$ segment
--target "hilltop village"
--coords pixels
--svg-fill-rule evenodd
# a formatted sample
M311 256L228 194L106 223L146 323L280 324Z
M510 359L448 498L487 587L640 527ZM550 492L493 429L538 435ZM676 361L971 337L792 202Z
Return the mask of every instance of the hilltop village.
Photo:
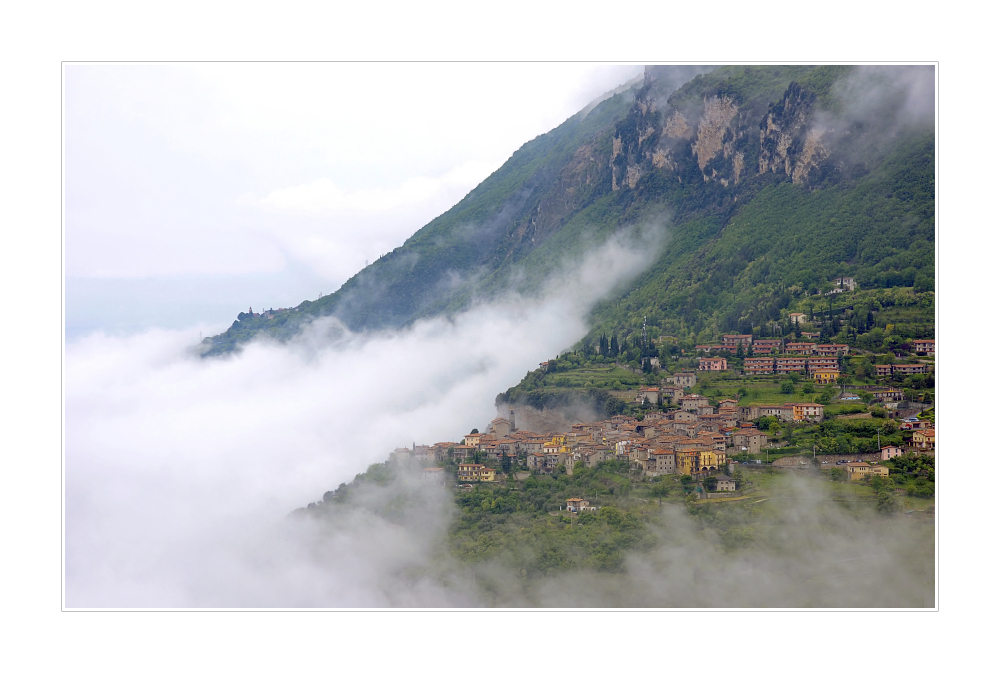
M661 334L662 327L646 326L621 336L600 334L596 341L541 363L516 386L496 397L496 408L506 410L480 431L476 428L459 440L395 449L384 467L408 465L435 480L465 491L483 488L521 493L535 492L551 479L549 501L532 504L540 512L562 498L559 508L579 509L578 497L598 508L612 502L642 509L640 493L671 492L673 496L722 502L742 499L769 476L792 470L863 488L850 498L881 498L882 509L929 507L910 498L933 498L935 451L933 301L907 288L861 291L850 277L840 277L826 294L827 310L817 312L814 298L801 301L809 313L796 312L794 306L776 322L706 340ZM591 483L607 496L585 494L575 483Z
M774 420L786 424L821 424L824 420L824 405L805 402L741 406L736 399L724 399L715 404L706 396L687 392L698 380L697 372L682 372L666 378L663 388L643 388L638 394L646 401L659 405L662 398L675 409L649 411L640 416L617 415L602 421L574 424L564 432L536 433L517 429L514 409L509 409L509 417L495 417L483 434L475 430L459 442L446 442L395 449L389 457L392 462L417 462L430 465L423 468L426 478L443 480L452 476L457 483L494 482L520 470L547 475L560 470L572 476L575 466L594 467L605 460L623 461L640 477L684 475L700 481L710 476L712 491L735 492L736 480L730 476L737 465L755 466L774 465L778 467L806 465L805 461L764 460L764 454L771 451L781 455L784 442L759 428L769 428ZM889 477L889 468L881 463L908 453L933 458L935 442L934 423L914 417L898 421L898 429L906 434L903 445L879 445L877 452L815 462L822 469L842 469L847 479L860 480L873 476Z
M742 403L737 399L713 399L690 391L703 373L726 370L724 358L698 357L700 371L682 371L663 377L660 387L641 387L634 399L645 411L635 415L619 414L605 420L575 424L561 432L536 433L518 429L512 407L507 417L496 417L484 432L473 431L458 442L447 442L396 449L389 460L423 462L428 478L452 477L457 483L494 482L520 470L547 475L559 470L572 475L575 465L594 467L603 461L623 461L640 477L683 475L700 481L712 476L711 491L735 492L737 481L730 476L736 465L797 467L811 463L823 469L842 469L847 479L859 480L875 476L889 477L889 468L881 463L908 453L933 458L935 443L934 422L896 411L903 392L888 385L865 395L876 407L846 415L849 420L887 419L877 431L876 450L832 456L828 446L812 448L813 461L783 459L797 430L816 433L826 419L824 404L813 402ZM791 351L797 355L745 358L745 374L806 373L818 383L834 382L840 375L839 363L847 353L847 346L765 340L755 343L750 335L725 335L723 344L713 346L712 350ZM921 340L920 348L933 354L933 340ZM888 440L896 433L902 441L897 445L881 441L882 434ZM840 402L862 399L845 391ZM817 356L803 356L808 345ZM768 433L780 425L783 433ZM919 364L920 373L926 372L927 365Z
M906 518L933 550L936 433L933 404L934 341L899 337L878 354L860 346L808 341L805 332L794 339L758 339L752 334L725 334L704 353L690 344L681 349L668 337L625 343L602 339L598 353L568 352L541 364L522 381L532 386L521 401L497 406L504 411L485 426L457 439L396 449L383 461L297 511L322 518L361 507L402 526L428 507L426 498L449 491L457 508L448 526L447 548L454 557L468 563L497 562L527 580L575 569L624 572L628 556L657 546L657 527L680 512L722 551L769 549L782 544L780 521L801 501L803 490L841 526L893 526L894 517ZM921 365L926 373L880 375L874 367L884 361ZM565 405L535 406L531 401L568 400ZM444 490L414 488L425 482Z

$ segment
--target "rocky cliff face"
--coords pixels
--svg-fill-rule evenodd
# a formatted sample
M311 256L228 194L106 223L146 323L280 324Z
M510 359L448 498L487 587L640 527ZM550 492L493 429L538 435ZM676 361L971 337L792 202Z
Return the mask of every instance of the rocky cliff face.
M781 100L762 108L759 100L744 100L720 87L703 87L699 100L692 104L690 90L666 97L659 87L658 66L649 66L645 80L627 117L615 127L609 161L612 191L634 189L643 176L659 171L680 182L692 178L734 188L753 174L775 173L798 184L808 185L831 155L831 150L824 142L825 129L816 122L816 95L793 81L788 85Z

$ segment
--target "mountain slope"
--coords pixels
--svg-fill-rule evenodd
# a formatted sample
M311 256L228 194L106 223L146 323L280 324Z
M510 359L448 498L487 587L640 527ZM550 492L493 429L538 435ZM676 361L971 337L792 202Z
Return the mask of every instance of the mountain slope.
M839 66L729 66L716 69L648 66L642 82L578 114L554 130L531 141L456 206L414 234L405 244L356 275L335 293L276 316L241 316L226 333L206 340L206 355L227 352L260 333L286 339L316 316L335 315L353 330L396 328L422 317L463 309L474 297L488 297L507 288L515 275L521 291L530 291L564 257L648 216L670 214L673 239L658 262L623 293L594 309L595 330L583 341L589 345L602 332L630 332L646 320L665 331L730 330L776 319L794 294L814 290L841 274L854 275L864 287L907 284L933 288L934 145L933 130L933 70L918 67L862 68Z

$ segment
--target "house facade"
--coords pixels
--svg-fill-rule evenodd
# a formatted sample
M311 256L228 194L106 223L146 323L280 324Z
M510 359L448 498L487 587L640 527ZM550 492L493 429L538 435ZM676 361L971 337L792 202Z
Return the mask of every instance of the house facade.
M804 373L806 369L806 358L800 357L779 357L775 359L775 370L777 374L794 373Z
M704 371L723 371L728 369L728 364L726 358L698 358L699 370Z
M850 480L854 481L863 479L871 474L871 465L866 462L851 462L843 466L847 470Z
M781 352L783 349L783 340L780 339L755 340L752 345L752 350L754 355L765 355L774 352Z
M904 449L894 446L886 446L881 448L881 460L884 461L904 455Z
M649 458L653 463L650 467L656 475L676 474L676 466L675 451L668 449L655 449L649 452Z
M481 464L463 464L458 465L457 476L458 480L469 482L474 481L487 482L491 482L495 481L496 471Z
M836 381L840 374L839 370L833 369L816 369L812 374L813 379L819 383L823 384L832 383Z
M739 429L733 433L733 453L738 454L744 449L753 454L759 453L762 448L767 444L767 435L759 430L751 427Z
M795 403L793 406L793 421L800 422L821 422L824 417L824 405L813 403Z
M684 388L689 388L695 385L697 378L695 373L691 372L680 372L674 374L666 379L675 385Z
M775 358L745 358L743 365L743 370L745 375L769 375L775 373Z
M914 431L908 443L910 447L923 450L933 450L935 447L936 434L934 429L919 429Z
M748 351L753 342L752 334L730 334L728 335L723 335L723 340L722 344L723 348L733 353L737 352L739 346L743 345L744 351Z

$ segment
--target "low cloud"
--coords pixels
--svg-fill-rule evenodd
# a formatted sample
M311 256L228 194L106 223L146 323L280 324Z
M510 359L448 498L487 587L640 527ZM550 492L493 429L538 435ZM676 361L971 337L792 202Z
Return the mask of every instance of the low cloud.
M813 121L812 131L820 133L823 143L831 149L844 169L850 169L857 165L875 166L897 145L900 138L918 131L930 131L934 129L935 115L935 71L933 66L913 65L881 65L877 66L857 66L845 77L836 81L831 88L831 110L820 110Z
M384 457L395 447L456 439L493 417L493 398L544 359L585 334L587 311L615 285L637 275L653 261L666 238L660 226L617 237L571 265L537 298L513 296L448 319L425 320L404 331L361 336L344 330L331 320L319 321L289 346L261 340L251 344L237 357L203 360L190 352L199 328L177 331L155 330L125 338L96 333L67 346L65 382L66 601L68 607L344 605L385 604L366 583L339 594L349 574L330 569L324 594L314 580L328 571L304 550L313 542L287 528L286 514ZM347 547L340 562L350 565L353 552ZM355 560L366 568L374 567L360 555Z

